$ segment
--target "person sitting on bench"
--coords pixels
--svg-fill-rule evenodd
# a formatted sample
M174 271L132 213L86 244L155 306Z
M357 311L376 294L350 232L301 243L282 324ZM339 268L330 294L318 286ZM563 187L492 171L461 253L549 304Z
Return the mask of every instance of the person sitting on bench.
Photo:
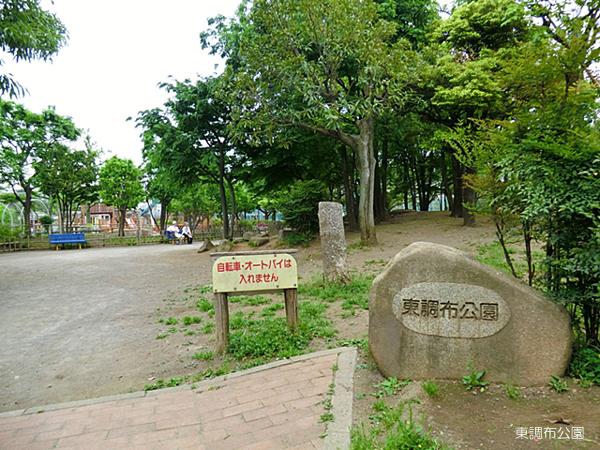
M167 227L167 233L172 235L174 239L178 240L180 242L182 238L182 235L176 221L173 221L171 225Z
M184 222L184 224L181 230L181 233L184 239L186 240L188 244L192 244L193 238L193 236L189 226L189 222Z

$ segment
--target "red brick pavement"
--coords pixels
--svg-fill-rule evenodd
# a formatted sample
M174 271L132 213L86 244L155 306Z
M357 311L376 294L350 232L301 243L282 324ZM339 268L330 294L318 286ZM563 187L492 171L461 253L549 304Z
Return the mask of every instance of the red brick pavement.
M145 395L101 402L77 407L67 407L35 414L26 412L0 415L0 450L95 449L168 450L172 449L219 450L322 449L323 443L322 436L326 428L319 418L324 411L323 402L334 376L332 368L336 363L339 354L333 353L228 378L200 383L194 389L187 387L149 392Z

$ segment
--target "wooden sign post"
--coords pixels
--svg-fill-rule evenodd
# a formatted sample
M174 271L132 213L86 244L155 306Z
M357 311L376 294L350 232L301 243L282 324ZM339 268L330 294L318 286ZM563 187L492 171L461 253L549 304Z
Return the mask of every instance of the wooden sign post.
M284 293L286 316L288 327L293 330L298 327L297 296L297 264L292 254L297 252L294 248L286 250L273 250L211 253L211 257L215 258L212 270L212 282L214 297L217 342L216 347L217 352L222 353L226 351L229 343L229 321L228 296L280 292Z

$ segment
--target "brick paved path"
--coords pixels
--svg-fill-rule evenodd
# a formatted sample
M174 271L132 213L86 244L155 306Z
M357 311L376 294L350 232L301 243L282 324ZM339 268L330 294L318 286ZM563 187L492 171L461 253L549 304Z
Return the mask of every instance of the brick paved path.
M320 449L328 446L322 437L327 428L320 420L328 390L335 377L333 367L338 362L338 353L329 351L268 365L266 369L256 369L196 384L196 389L185 387L120 396L117 400L99 399L77 407L77 402L46 408L46 412L34 413L36 409L0 414L0 450L43 450L56 448L93 450L122 449L142 450L195 449L217 450L222 449Z

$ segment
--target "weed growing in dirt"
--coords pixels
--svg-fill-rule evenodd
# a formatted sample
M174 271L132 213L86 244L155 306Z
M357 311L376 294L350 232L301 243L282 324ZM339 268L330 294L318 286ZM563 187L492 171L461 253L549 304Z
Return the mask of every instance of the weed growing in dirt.
M209 334L213 333L215 326L213 322L207 322L202 326L201 331L204 334Z
M183 319L183 323L186 327L187 326L194 324L198 324L202 322L202 320L200 317L196 316L185 316Z
M365 351L368 350L368 338L364 337L366 338L356 338L341 340L336 341L336 346L341 347L351 347L353 346Z
M433 381L424 381L422 384L422 388L425 393L430 397L433 398L438 396L439 394L439 386Z
M519 388L509 383L504 386L507 396L512 400L516 400L520 398L521 396L521 392Z
M335 333L330 321L326 319L324 315L327 305L309 301L299 304L299 312L300 324L296 331L289 331L285 318L279 317L268 317L261 319L253 319L242 316L240 327L231 333L229 351L236 359L258 358L262 357L267 358L284 358L300 354L307 348L311 340L318 337L327 338L333 337Z
M471 391L475 389L481 391L479 392L484 392L489 383L482 380L485 376L486 370L478 371L472 368L470 373L462 378L462 382L465 387L467 391Z
M569 368L569 373L573 378L579 378L581 387L589 387L594 384L600 385L600 349L592 346L575 349L571 361Z
M199 310L199 311L204 312L214 311L214 306L212 302L207 299L203 297L201 297L198 301L196 305Z
M199 352L193 355L192 358L195 359L203 361L208 361L213 360L215 354L211 351L205 351L203 352Z
M177 319L173 317L168 317L170 318L161 318L159 321L159 323L167 325L175 325L178 323L178 319Z
M567 382L559 377L552 375L550 380L549 385L551 389L558 393L560 393L568 391L568 386Z
M375 393L371 394L376 398L388 397L394 395L411 382L410 380L403 380L401 381L394 377L390 377L375 385L374 387L378 389Z
M157 340L164 339L167 337L168 337L169 333L161 333L156 336L156 338Z
M277 311L284 309L284 306L280 303L275 303L268 306L261 311L260 315L263 317L274 317Z
M256 306L271 303L271 301L269 298L262 296L233 296L228 299L232 303L238 303L245 306Z
M349 313L345 316L355 315L355 310L358 309L368 310L368 293L372 284L373 276L369 275L356 275L351 277L349 283L334 283L318 280L303 284L299 288L299 294L318 299L327 302L342 301L342 308Z
M435 439L418 423L414 420L410 403L402 403L394 407L388 407L381 400L372 405L376 413L371 418L374 424L368 427L362 425L351 430L351 450L417 449L430 450L449 450L449 448ZM404 413L407 405L409 409L408 413Z

